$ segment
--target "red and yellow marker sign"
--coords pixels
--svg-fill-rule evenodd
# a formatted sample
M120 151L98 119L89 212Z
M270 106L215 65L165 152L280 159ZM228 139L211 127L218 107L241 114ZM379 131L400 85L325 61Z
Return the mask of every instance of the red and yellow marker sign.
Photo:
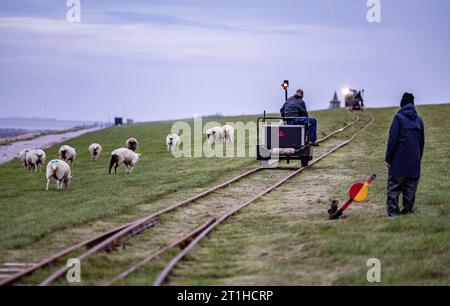
M349 195L352 200L359 203L363 202L368 199L369 189L369 185L368 181L363 183L357 183L353 184L349 190Z
M367 200L369 193L369 186L375 179L377 174L373 174L366 182L361 182L353 184L350 188L348 193L350 198L339 210L330 212L330 218L333 219L338 219L342 214L345 209L353 202L361 203Z

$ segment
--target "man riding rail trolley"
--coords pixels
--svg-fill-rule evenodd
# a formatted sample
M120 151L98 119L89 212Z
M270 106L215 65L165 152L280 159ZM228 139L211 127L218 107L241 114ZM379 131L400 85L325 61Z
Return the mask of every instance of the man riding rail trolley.
M318 146L317 139L317 120L314 118L310 118L307 110L305 102L303 101L304 93L303 89L298 89L294 96L290 97L283 106L280 111L282 117L300 117L296 119L285 120L287 125L305 125L309 127L309 139L312 146Z

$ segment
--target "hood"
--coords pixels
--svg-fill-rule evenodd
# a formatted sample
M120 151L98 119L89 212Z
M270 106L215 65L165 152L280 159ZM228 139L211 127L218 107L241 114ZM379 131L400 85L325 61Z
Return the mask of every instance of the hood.
M414 129L414 128L419 129L421 128L420 120L416 110L413 104L409 104L401 108L401 109L398 113L398 117L399 117L403 125L407 128Z

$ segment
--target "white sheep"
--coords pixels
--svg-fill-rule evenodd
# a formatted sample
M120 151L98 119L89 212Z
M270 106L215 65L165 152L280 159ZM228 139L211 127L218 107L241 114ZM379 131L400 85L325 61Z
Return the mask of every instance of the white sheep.
M137 150L139 143L136 138L129 138L126 142L126 147L134 152Z
M223 135L224 139L223 140L225 144L228 140L229 141L232 143L234 142L234 128L232 126L228 125L224 125L222 128L223 132Z
M66 161L66 162L69 161L71 162L71 165L76 158L77 153L77 149L67 145L63 145L59 150L59 152L58 154L61 160Z
M180 136L176 134L169 134L166 138L167 151L169 152L172 150L177 150L178 152L181 141Z
M210 144L213 144L217 142L223 142L224 137L223 133L223 129L220 127L215 127L208 129L206 132L207 137Z
M90 145L88 150L89 150L92 160L93 160L97 161L98 160L101 153L102 149L101 145L97 143L94 143Z
M63 186L68 189L72 176L71 175L71 169L69 165L65 161L61 160L53 160L48 163L46 170L46 176L47 180L46 189L48 192L49 188L50 179L53 177L56 181L57 190L61 190Z
M113 151L112 154L109 169L109 174L111 174L111 170L114 165L115 173L116 175L117 173L117 169L123 162L125 165L127 175L128 174L132 172L134 167L139 160L141 155L142 154L138 154L127 148L121 148Z
M28 168L27 159L27 154L32 150L28 149L24 149L26 150L21 151L18 156L18 158L23 165L24 168Z
M39 167L41 171L43 167L46 159L46 155L44 151L40 149L34 149L26 153L26 164L29 171L34 170L34 172L37 172L38 167Z

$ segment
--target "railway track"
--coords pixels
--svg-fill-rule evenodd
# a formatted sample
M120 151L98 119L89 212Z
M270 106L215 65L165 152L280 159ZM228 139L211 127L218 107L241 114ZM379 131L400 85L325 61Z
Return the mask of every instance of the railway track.
M205 228L184 248L167 264L154 283L154 286L160 286L164 284L173 270L180 261L203 239L215 229L219 225L243 209L274 190L306 169L312 166L351 142L359 135L365 131L374 121L374 117L370 117L372 118L366 126L347 140L341 143L332 149L312 161L308 166L300 168L292 172L288 175L272 186L263 191L244 203L220 216L217 220Z
M114 249L117 245L135 236L149 228L154 226L157 219L164 215L200 200L243 179L263 170L259 167L241 174L225 182L215 186L190 198L170 206L162 210L132 222L121 225L109 231L96 236L69 247L56 254L49 257L7 278L0 281L0 286L10 285L33 273L54 263L66 256L74 252L86 248L89 250L76 257L81 261L85 260L95 254L102 251ZM199 237L203 237L219 224L229 217L223 219L229 212L218 218L211 218L206 222L196 228L181 238L167 245L130 268L113 279L110 284L127 276L138 268L144 264L157 258L166 251L177 246L185 250L192 249L191 245ZM70 268L63 266L40 283L41 286L49 285L67 273ZM335 131L322 138L318 142L322 143L334 136L346 130L361 120L358 115L357 118L342 128ZM286 176L289 178L301 172L305 168L301 168ZM248 205L256 200L250 199ZM268 193L263 190L259 195ZM320 159L317 159L310 164L312 165ZM240 206L232 210L236 209L241 210ZM321 159L326 156L320 156Z

